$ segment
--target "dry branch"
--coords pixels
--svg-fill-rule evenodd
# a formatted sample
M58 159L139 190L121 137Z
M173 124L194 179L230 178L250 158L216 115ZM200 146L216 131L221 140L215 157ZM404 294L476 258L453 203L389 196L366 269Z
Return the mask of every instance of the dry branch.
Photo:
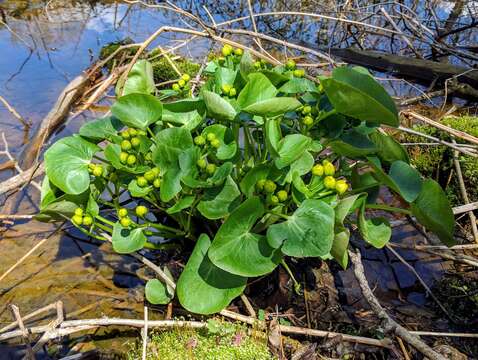
M374 312L382 322L384 327L387 332L393 333L407 342L425 356L432 360L446 360L443 356L436 352L416 336L412 335L409 331L400 325L387 314L376 298L371 289L366 278L363 265L361 259L360 251L354 252L349 250L349 256L354 266L354 274L359 283L362 293Z

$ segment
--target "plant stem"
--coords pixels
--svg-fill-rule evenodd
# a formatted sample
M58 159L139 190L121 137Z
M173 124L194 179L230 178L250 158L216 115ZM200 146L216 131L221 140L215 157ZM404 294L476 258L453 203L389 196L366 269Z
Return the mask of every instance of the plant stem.
M369 209L374 209L387 211L392 212L402 213L408 215L412 215L412 212L408 209L399 208L386 205L382 204L368 204L364 206Z
M300 285L295 278L292 272L287 264L283 258L281 261L281 263L291 278L294 283L294 288L295 292L299 295L301 295L301 290L300 292L301 287Z
M184 231L179 230L162 224L157 224L148 222L147 225L147 226L152 227L156 229L165 231L173 233L177 235L183 235L185 234Z
M111 221L105 218L98 214L98 215L95 217L99 220L113 227L114 227L115 223L114 223Z

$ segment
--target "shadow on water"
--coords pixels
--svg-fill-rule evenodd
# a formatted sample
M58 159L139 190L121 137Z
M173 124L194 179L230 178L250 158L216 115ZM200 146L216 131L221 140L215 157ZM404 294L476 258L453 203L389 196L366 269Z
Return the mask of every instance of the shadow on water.
M177 16L157 9L152 10L111 1L2 1L0 5L0 66L0 92L35 128L50 109L65 85L95 60L102 46L128 37L139 42L162 25L178 25ZM47 244L25 262L20 269L3 280L0 289L0 327L12 320L7 306L15 302L24 314L60 299L64 302L67 314L82 309L81 316L135 314L134 299L141 299L143 280L138 278L139 266L129 258L116 255L107 244L94 244L72 229L51 235ZM428 299L417 279L389 251L366 249L365 261L367 274L381 301L391 305L411 317L419 313L428 318L435 316L423 308ZM258 20L259 31L297 42L305 42L325 47L344 47L355 46L407 54L407 50L373 35L363 42L338 30L333 21L290 17L283 18L265 17ZM0 273L4 272L41 239L53 232L58 225L46 224L31 221L17 223L1 232L0 251L2 257ZM209 21L205 8L209 10L217 21L248 15L246 1L186 1L175 2L186 9L200 14L204 21ZM275 11L310 11L332 16L336 15L333 1L267 1L254 2L254 12ZM422 23L431 28L451 17L455 6L453 2L437 1L432 14L422 5L426 2L404 1L402 6L413 7ZM410 251L400 251L401 255L411 262L429 286L446 271L446 264ZM5 133L13 155L19 155L24 141L23 128L4 107L0 105L0 131ZM338 272L337 287L345 301L353 309L360 300L361 295L350 270ZM384 85L395 95L417 95L422 88L384 75ZM394 228L393 241L404 244L422 241L421 235L412 227ZM34 213L40 194L31 187L16 211L21 214ZM183 55L198 59L203 57L210 47L205 41L187 46L181 50ZM453 36L452 42L459 46L478 42L476 28ZM81 117L63 127L57 136L61 137L75 132L87 119L102 114L92 113L87 117ZM472 15L467 9L476 8L476 2L468 2L470 6L463 9L455 25L468 24ZM377 4L372 4L368 1L358 1L361 12L373 19ZM429 58L434 54L424 44L414 43ZM450 56L449 61L458 65L469 65L469 61ZM13 174L9 170L0 172L0 182ZM249 18L240 25L250 28ZM172 34L158 40L164 42L171 39ZM352 8L343 12L352 14L358 9ZM386 26L377 18L377 26ZM118 294L116 298L108 297L111 293ZM387 9L393 5L381 4ZM125 296L134 300L128 302Z

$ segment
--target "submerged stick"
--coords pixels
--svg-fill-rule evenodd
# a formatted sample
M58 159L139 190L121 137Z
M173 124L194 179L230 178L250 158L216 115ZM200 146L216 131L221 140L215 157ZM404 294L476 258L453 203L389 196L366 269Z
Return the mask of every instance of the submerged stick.
M359 283L362 293L374 312L382 322L387 332L392 332L406 341L425 356L432 360L445 360L447 359L435 351L416 336L412 334L389 316L380 304L378 300L373 293L368 283L362 262L360 253L358 250L356 253L350 250L349 252L349 256L354 266L354 274Z

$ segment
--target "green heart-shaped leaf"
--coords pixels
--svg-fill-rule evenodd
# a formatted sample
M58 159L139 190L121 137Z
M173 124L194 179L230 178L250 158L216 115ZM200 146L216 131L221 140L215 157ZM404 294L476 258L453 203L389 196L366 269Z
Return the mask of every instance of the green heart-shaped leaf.
M123 95L127 95L133 93L151 94L155 92L156 89L154 81L153 70L152 64L146 60L138 60L133 66L129 73L124 85L123 90Z
M292 134L286 136L279 142L278 147L278 151L279 157L275 160L275 164L278 169L281 169L291 164L296 160L302 156L304 152L308 149L312 141L310 137L300 134Z
M419 222L438 236L443 243L448 246L452 246L456 243L454 237L454 233L455 219L448 198L438 183L430 179L428 179L423 182L421 191L415 201L411 205L412 212Z
M219 124L215 124L205 128L201 134L205 137L212 132L220 142L219 148L217 148L216 153L217 158L221 160L226 160L232 158L236 154L237 146L236 142L234 141L232 131L227 127L223 125Z
M127 228L123 228L119 222L116 222L113 227L112 240L113 249L118 253L122 254L126 254L134 252L139 250L143 248L146 243L147 239L143 232L143 229L137 228L132 230Z
M96 152L100 150L98 146L87 141L77 136L72 136L61 139L51 146L45 153L45 157L46 171L51 182L65 193L70 194L80 194L88 189L90 182L90 175L88 171L88 165Z
M231 205L235 203L240 193L239 189L233 179L229 175L222 187L214 188L210 188L206 190L202 199L197 206L198 211L205 217L209 219L219 219L224 217L232 211Z
M382 248L390 241L392 232L389 221L383 217L377 217L369 219L365 219L365 203L363 203L359 215L359 219L358 226L361 234L365 241L370 244L376 248Z
M267 77L260 73L253 73L248 76L248 81L245 87L241 91L238 97L237 102L239 107L243 109L256 103L273 98L277 95L277 89L272 84Z
M264 206L258 197L252 197L243 203L233 211L219 229L209 250L209 258L215 265L224 270L233 274L244 276L258 276L266 274L272 271L281 260L281 253L270 247L267 243L266 237L258 234L252 233L251 230L256 221L264 214Z
M84 137L97 141L101 141L105 139L112 139L118 132L123 126L123 125L119 120L111 116L107 116L109 117L101 118L96 120L90 121L83 125L79 130L79 134Z
M266 117L272 117L284 114L285 113L296 110L298 108L303 105L295 98L291 97L276 97L273 98L257 102L246 107L242 109L243 111L254 115Z
M235 117L237 113L235 109L227 100L223 98L219 95L213 92L209 91L203 91L202 95L207 108L208 114L213 118L232 121Z
M395 161L400 160L408 164L410 162L408 154L405 148L399 143L390 135L380 133L379 131L375 131L369 135L371 140L374 142L377 148L377 156L384 162L388 163L392 163Z
M314 82L305 78L300 78L294 77L279 88L279 92L286 94L294 94L308 92L318 92Z
M145 130L150 124L154 123L160 119L162 114L162 103L154 96L146 94L133 93L131 94L120 97L111 108L112 114L120 120L124 124L131 127Z
M153 279L147 281L145 288L145 296L149 303L157 305L158 304L164 305L169 303L173 299L174 295L174 290L170 286L166 285L157 279ZM165 266L165 272L171 279L172 277L169 272Z
M314 200L310 199L304 201L294 213L284 222L272 225L268 228L267 235L268 244L276 248L282 244L281 250L285 255L297 257L308 257L325 256L330 252L334 236L334 211L331 206L320 200Z
M247 278L229 273L215 266L209 259L207 253L211 243L207 235L202 234L199 238L191 255L177 283L177 292L179 301L184 308L191 312L205 315L215 313L220 311L227 307L231 301L242 293L246 285Z
M355 69L347 67L339 67L334 70L331 78L322 79L321 83L329 100L338 112L359 120L384 124L397 127L399 123L398 112L393 100L388 94L384 88L369 75Z
M178 201L171 207L165 211L169 214L174 214L179 212L187 208L192 207L190 206L194 203L195 197L196 196L185 196Z

